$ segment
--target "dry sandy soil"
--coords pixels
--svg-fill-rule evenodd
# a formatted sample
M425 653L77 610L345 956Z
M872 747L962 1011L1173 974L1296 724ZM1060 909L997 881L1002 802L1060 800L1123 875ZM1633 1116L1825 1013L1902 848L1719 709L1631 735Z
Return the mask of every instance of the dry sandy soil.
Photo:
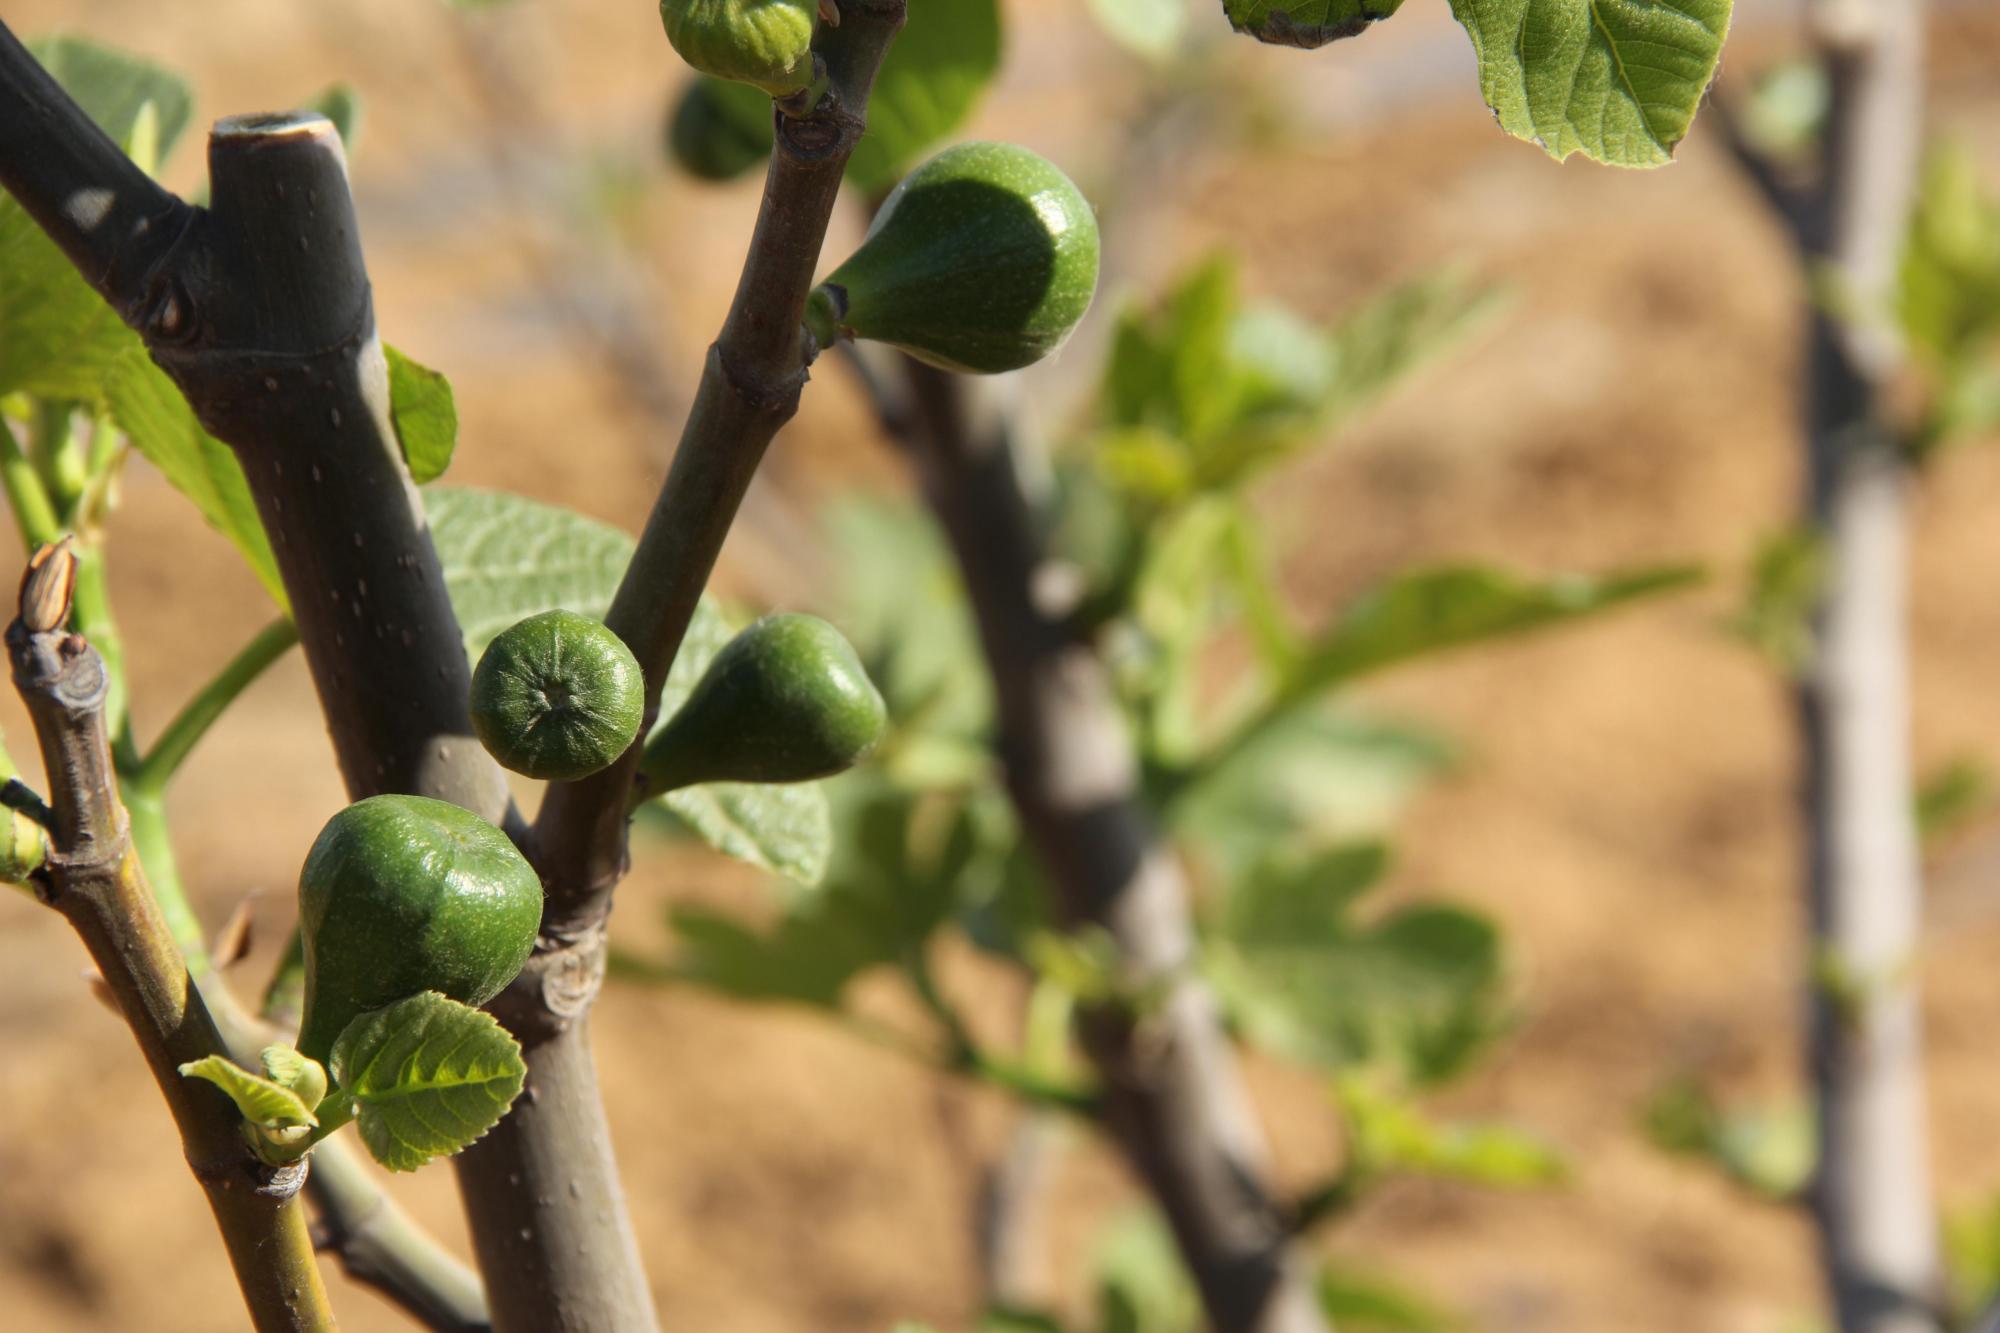
M1475 556L1546 571L1695 556L1720 571L1714 589L1581 630L1400 674L1370 696L1462 736L1469 761L1407 820L1397 885L1470 898L1507 924L1523 1021L1500 1055L1447 1099L1451 1111L1509 1118L1565 1146L1576 1169L1568 1188L1516 1196L1416 1184L1392 1188L1329 1242L1341 1259L1417 1284L1488 1330L1781 1330L1818 1308L1809 1234L1800 1222L1644 1145L1634 1115L1666 1073L1693 1064L1730 1096L1777 1097L1794 1087L1801 968L1791 739L1784 695L1761 664L1718 631L1756 537L1785 522L1796 485L1793 411L1800 291L1779 236L1700 128L1678 167L1646 176L1550 162L1499 136L1479 106L1442 4L1419 5L1368 41L1318 55L1228 47L1227 77L1262 89L1254 139L1170 129L1158 178L1123 182L1094 113L1137 114L1140 75L1053 0L1014 3L1013 62L974 128L1036 145L1111 197L1112 288L1140 291L1218 243L1241 249L1252 286L1320 318L1442 257L1463 258L1514 286L1512 313L1465 354L1290 473L1268 501L1301 613L1319 617L1380 574L1415 560ZM63 24L189 71L206 117L296 103L336 77L354 80L371 101L355 170L385 330L454 378L465 419L457 481L523 489L635 527L660 476L675 416L724 303L755 187L700 192L659 172L649 146L675 69L649 5L545 6L462 20L436 5L360 0L343 6L11 0L6 21L27 34ZM612 1120L665 1325L733 1333L880 1333L898 1316L963 1328L978 1298L969 1220L979 1169L1009 1138L1010 1107L856 1045L812 1017L628 987L608 994L594 1026ZM215 1330L241 1321L224 1263L158 1103L122 1033L79 982L83 954L53 914L0 902L0 1326L24 1330ZM276 936L302 849L341 799L303 669L294 659L263 681L201 750L173 800L184 866L211 921L256 891ZM1943 457L1914 493L1915 744L1925 768L1964 753L2000 763L2000 448ZM1929 1029L1934 1161L1943 1205L1962 1208L2000 1189L2000 1085L1990 1055L2000 1016L2000 826L1948 848L1934 873L1934 933L1922 973ZM265 618L254 583L156 475L135 467L118 522L115 592L132 652L141 725L155 724ZM815 597L810 510L833 486L901 483L847 387L828 374L783 442L721 575L735 593L797 603ZM2000 175L2000 22L1953 20L1937 45L1937 114ZM1045 1247L1054 1293L1068 1302L1096 1221L1131 1192L1105 1154L1080 1144L1060 1166ZM1338 1150L1312 1081L1260 1064L1253 1071L1284 1179L1307 1182ZM745 878L687 860L646 864L621 896L620 941L657 945L661 905L681 894L755 894ZM658 379L649 399L609 375L577 319L620 320ZM449 1171L431 1170L404 1190L416 1212L462 1244ZM1038 401L1075 402L1096 356L1089 334L1035 385ZM1003 1024L1008 988L954 958L953 985ZM400 1327L386 1305L335 1278L349 1328ZM618 198L613 223L581 221L591 192ZM184 148L170 176L191 184L199 155ZM1742 42L1730 72L1754 67L1755 40Z

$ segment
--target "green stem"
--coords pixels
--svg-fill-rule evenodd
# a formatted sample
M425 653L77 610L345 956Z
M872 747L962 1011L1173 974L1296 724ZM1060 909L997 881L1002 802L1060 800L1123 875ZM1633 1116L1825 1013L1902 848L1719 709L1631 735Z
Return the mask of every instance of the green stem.
M763 202L730 311L706 361L672 466L604 621L630 646L645 672L648 718L657 712L661 690L733 519L767 446L796 411L807 370L804 326L825 232L840 192L846 163L861 136L874 77L905 17L906 0L842 0L840 25L820 27L814 46L830 80L827 94L806 118L780 117ZM551 785L536 819L537 862L549 889L544 935L584 935L600 927L625 864L628 797L640 756L636 745L616 763L587 779Z
M76 505L88 484L87 464L74 428L74 408L68 401L38 400L31 425L30 454L38 469L64 526L73 526Z
M33 465L24 454L11 430L0 424L0 485L5 491L26 548L30 551L57 540L61 532L61 525L46 487Z
M336 1091L315 1107L315 1115L319 1122L312 1136L314 1145L320 1145L331 1135L352 1121L358 1113L359 1103L352 1097Z
M1098 1097L1089 1090L1044 1077L1018 1061L991 1055L981 1046L957 1010L943 994L922 950L915 950L905 959L903 970L921 1002L945 1030L949 1053L943 1067L991 1084L1033 1104L1065 1110L1091 1119L1102 1109Z
M289 619L279 619L266 627L181 709L127 779L129 791L158 795L202 737L248 686L298 642L298 631Z
M201 987L234 1055L242 1056L241 1024L233 1022L233 1004L217 980L208 955L206 935L187 896L172 847L161 794L127 784L124 795L132 843L151 884L156 901L187 964L190 977Z

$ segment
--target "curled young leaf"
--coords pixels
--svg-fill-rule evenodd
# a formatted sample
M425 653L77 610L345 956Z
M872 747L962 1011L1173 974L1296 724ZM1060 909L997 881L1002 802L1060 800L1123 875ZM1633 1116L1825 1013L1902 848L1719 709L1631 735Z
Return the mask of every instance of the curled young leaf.
M213 1084L230 1097L247 1122L261 1129L278 1130L316 1126L318 1122L311 1107L297 1092L281 1083L246 1070L221 1055L211 1055L200 1060L179 1065L183 1077L205 1080Z

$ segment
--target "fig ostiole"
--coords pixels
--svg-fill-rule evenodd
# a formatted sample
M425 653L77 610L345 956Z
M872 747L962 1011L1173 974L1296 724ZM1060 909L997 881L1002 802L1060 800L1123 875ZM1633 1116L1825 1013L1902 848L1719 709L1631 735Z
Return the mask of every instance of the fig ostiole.
M875 748L886 726L886 707L851 646L831 624L810 615L781 614L761 619L739 633L717 654L677 712L648 742L641 765L647 796L705 782L795 783L832 775L853 766Z
M840 337L885 342L942 369L971 373L998 373L1031 365L1059 348L1079 323L1094 297L1099 269L1099 234L1094 212L1072 181L1057 167L1025 148L1005 143L975 142L950 147L913 171L886 199L860 247L813 292L805 324L822 348Z
M789 96L811 86L814 72L812 46L819 0L660 0L660 12L669 41L691 68L716 77L755 86L775 98Z
M493 638L471 677L470 716L479 740L502 766L533 778L555 781L577 780L609 766L636 740L644 712L644 681L639 663L621 639L597 620L559 609L525 619Z
M306 987L297 1052L324 1065L337 1037L360 1014L431 990L475 1008L493 998L519 973L533 951L544 898L539 876L502 831L469 811L445 802L410 795L381 795L356 802L336 814L323 829L303 864L298 892Z

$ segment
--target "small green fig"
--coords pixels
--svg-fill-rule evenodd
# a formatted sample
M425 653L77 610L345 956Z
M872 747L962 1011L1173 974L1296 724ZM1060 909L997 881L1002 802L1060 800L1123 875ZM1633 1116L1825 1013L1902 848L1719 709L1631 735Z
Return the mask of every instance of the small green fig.
M681 170L702 181L725 182L737 178L767 162L773 147L772 109L769 100L753 89L705 76L693 80L672 110L665 142L669 157Z
M1099 233L1093 211L1072 182L1057 167L1026 149L1005 143L973 142L947 149L916 169L889 195L859 249L814 292L806 321L823 348L837 335L886 342L942 369L975 373L996 373L1027 366L1060 348L1088 309L1095 291L1099 265Z
M649 741L642 763L649 795L710 781L793 783L828 776L853 766L878 744L886 723L886 706L846 639L828 622L799 613L764 617L735 636L714 658L679 710Z
M470 703L473 726L482 743L501 765L531 777L556 781L576 780L607 767L636 740L645 710L642 670L624 641L600 622L568 611L554 610L525 619L493 638L472 676Z
M300 875L300 929L305 965L305 996L297 1051L324 1064L338 1035L357 1015L430 989L474 1007L492 999L518 974L532 952L541 919L543 894L538 875L504 833L470 812L446 802L408 795L381 795L348 806L329 820L311 849Z
M778 98L808 87L813 76L812 44L819 0L660 0L659 10L671 45L693 69L716 77L752 85Z

